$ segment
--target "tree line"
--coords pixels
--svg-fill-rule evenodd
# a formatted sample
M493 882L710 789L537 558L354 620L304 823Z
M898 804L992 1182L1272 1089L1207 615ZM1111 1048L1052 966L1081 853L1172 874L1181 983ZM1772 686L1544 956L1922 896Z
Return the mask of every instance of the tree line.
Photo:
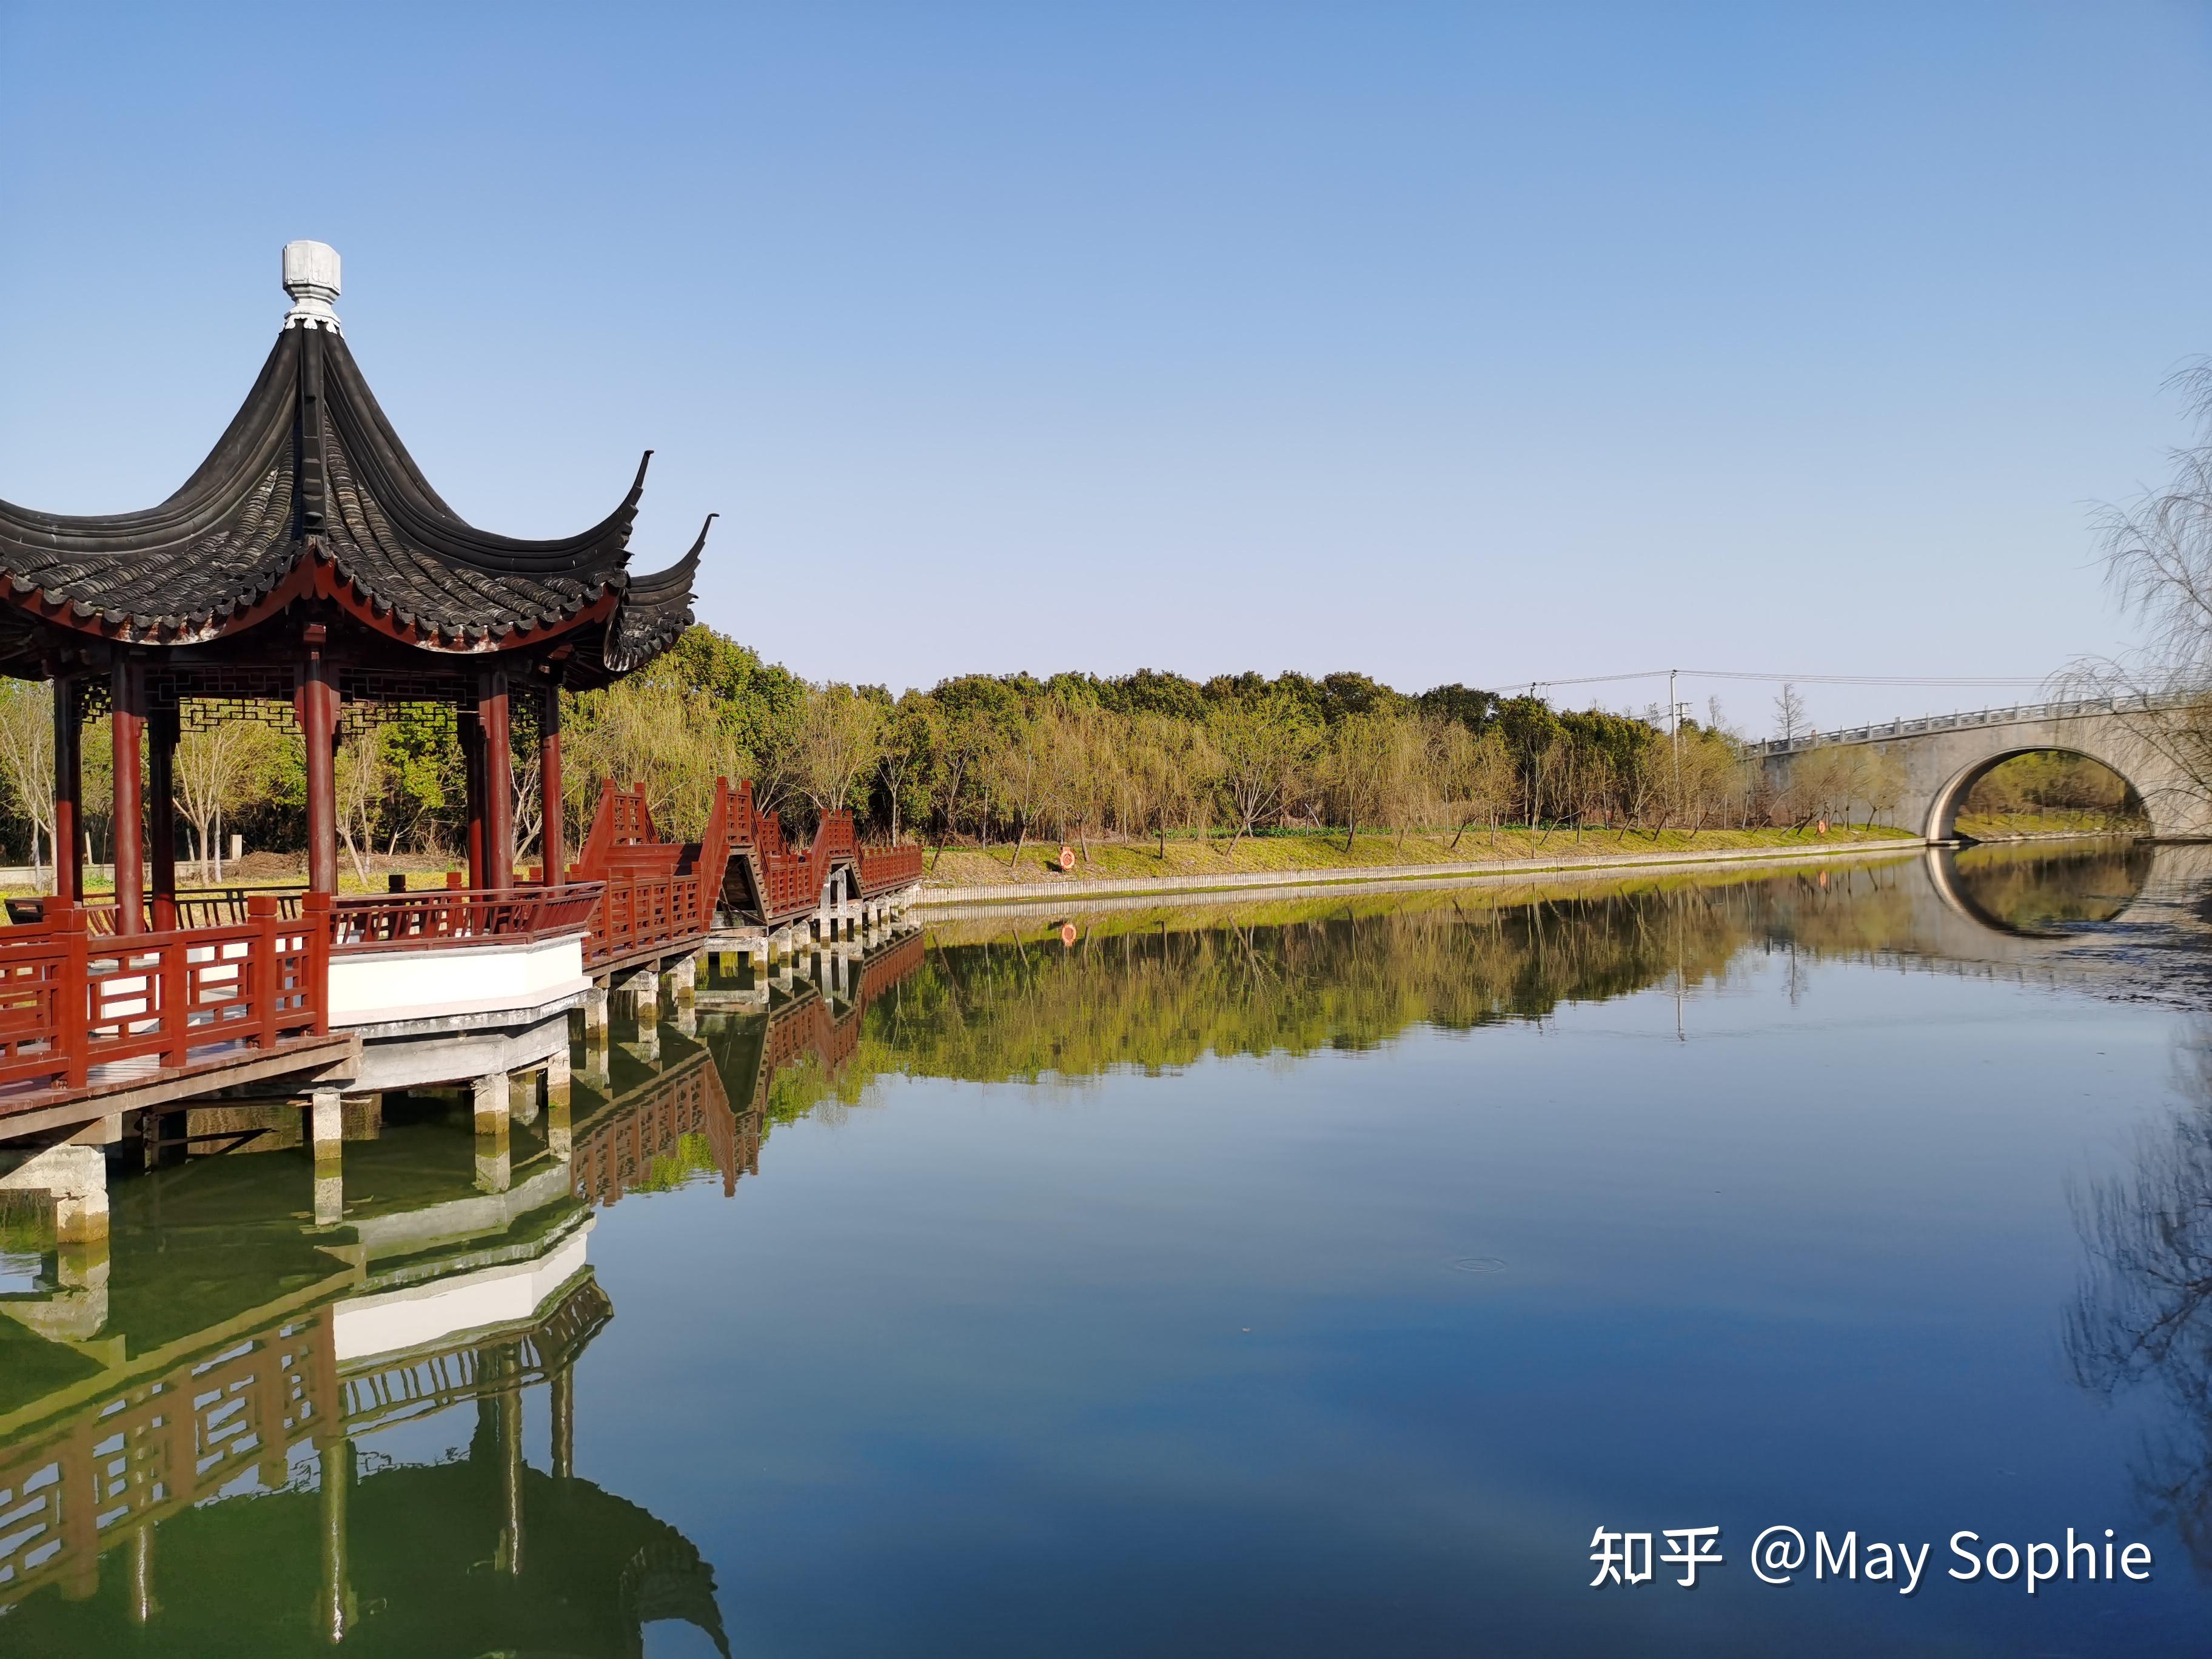
M1304 832L1358 838L1442 831L1456 845L1510 826L1652 831L1880 820L1902 793L1897 767L1864 746L1801 754L1779 790L1723 723L1561 708L1534 695L1504 696L1455 684L1407 695L1359 672L1224 675L1200 682L1170 673L960 676L895 697L881 686L811 684L713 629L696 625L654 664L611 689L563 696L564 774L568 845L576 846L605 777L641 784L663 833L688 838L703 828L716 777L751 780L757 800L803 836L825 811L851 810L867 837L1019 849L1042 836L1090 852L1093 842L1207 837L1229 852L1249 836ZM362 878L375 857L448 852L463 843L465 791L452 708L349 709L337 768L341 842ZM305 783L301 746L283 706L269 716L185 729L174 767L185 855L218 879L227 834L276 851L303 846ZM9 681L0 694L0 842L33 863L52 856L52 695L46 685ZM94 862L106 848L112 781L106 722L88 722L83 739L84 813ZM517 846L526 862L539 837L536 744L524 720L515 742Z
M577 699L568 729L593 771L643 782L658 818L688 835L703 822L713 776L750 777L757 800L802 830L826 811L850 810L872 836L1018 849L1038 837L1064 842L1088 858L1091 842L1208 836L1230 851L1246 837L1290 832L1401 836L1417 829L1463 839L1509 826L1684 830L1878 818L1903 793L1896 764L1864 748L1822 750L1800 758L1782 790L1717 718L1668 731L1658 718L1560 708L1534 695L1506 696L1454 684L1407 695L1359 672L1220 676L1201 682L1168 673L961 676L894 698L884 687L808 684L703 626L638 677Z

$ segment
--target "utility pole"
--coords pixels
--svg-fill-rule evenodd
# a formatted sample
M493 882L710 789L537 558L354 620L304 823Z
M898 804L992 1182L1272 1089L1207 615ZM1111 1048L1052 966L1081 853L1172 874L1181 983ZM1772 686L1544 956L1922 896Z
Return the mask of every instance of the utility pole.
M1674 787L1676 800L1679 805L1680 790L1679 731L1680 706L1676 699L1676 677L1679 671L1672 668L1668 672L1668 706Z

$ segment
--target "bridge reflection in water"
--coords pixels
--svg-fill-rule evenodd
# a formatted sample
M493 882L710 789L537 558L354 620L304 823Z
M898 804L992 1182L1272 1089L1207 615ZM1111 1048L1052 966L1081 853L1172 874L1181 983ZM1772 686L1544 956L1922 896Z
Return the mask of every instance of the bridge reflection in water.
M343 1228L307 1224L290 1155L204 1157L118 1183L111 1253L94 1272L68 1274L51 1253L40 1284L0 1296L0 1631L9 1653L318 1651L637 1655L647 1623L681 1619L727 1652L712 1569L682 1533L575 1469L576 1365L616 1313L586 1258L596 1206L712 1170L727 1194L757 1169L776 1070L833 1078L854 1051L871 1002L921 961L921 938L911 933L815 981L788 975L764 1012L711 1012L653 1069L614 1064L603 1092L580 1091L570 1158L526 1157L506 1192L481 1192L465 1139L398 1114L357 1167L360 1180L404 1195L357 1194ZM382 1448L455 1437L446 1414L472 1412L463 1452L410 1462ZM550 1437L534 1462L525 1443L526 1395L542 1389Z

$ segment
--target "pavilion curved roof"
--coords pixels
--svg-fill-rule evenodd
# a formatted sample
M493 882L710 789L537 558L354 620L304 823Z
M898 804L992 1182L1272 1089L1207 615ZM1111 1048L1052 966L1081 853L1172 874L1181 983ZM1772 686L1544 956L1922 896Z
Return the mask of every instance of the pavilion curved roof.
M43 514L0 500L0 602L56 628L138 644L200 645L251 627L294 599L320 593L404 644L434 651L484 652L562 640L582 682L615 677L644 662L692 623L692 589L707 531L672 567L633 576L629 542L652 452L647 451L626 495L599 522L568 538L528 541L481 530L463 520L433 489L394 431L337 328L287 322L246 400L207 459L168 500L144 511L88 517ZM0 626L0 655L21 653L39 630Z

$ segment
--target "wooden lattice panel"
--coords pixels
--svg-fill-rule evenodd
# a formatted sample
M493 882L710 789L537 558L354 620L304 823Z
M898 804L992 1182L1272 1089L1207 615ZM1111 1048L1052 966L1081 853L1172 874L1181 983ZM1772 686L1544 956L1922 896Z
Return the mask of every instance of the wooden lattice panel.
M96 1583L99 1553L112 1539L204 1499L250 1468L259 1468L265 1486L285 1483L288 1446L302 1435L337 1430L329 1320L321 1315L276 1325L92 1405L60 1431L0 1453L0 1603L11 1603L43 1583L59 1581L84 1594Z
M295 709L289 690L282 698L234 696L204 696L195 693L173 704L178 709L180 731L186 733L215 730L226 726L252 721L268 726L284 734L299 730Z
M289 706L295 683L295 672L292 665L205 664L176 667L152 666L146 674L149 699L155 707L175 706L189 700L236 701L275 701Z
M0 1451L0 1613L43 1585L61 1582L73 1595L88 1595L97 1588L100 1555L141 1528L212 1497L251 1468L270 1490L288 1483L290 1449L304 1438L325 1444L394 1418L538 1382L572 1362L612 1316L611 1304L596 1280L587 1277L528 1331L490 1346L450 1349L387 1370L338 1377L331 1307L287 1319L85 1404L66 1422Z

